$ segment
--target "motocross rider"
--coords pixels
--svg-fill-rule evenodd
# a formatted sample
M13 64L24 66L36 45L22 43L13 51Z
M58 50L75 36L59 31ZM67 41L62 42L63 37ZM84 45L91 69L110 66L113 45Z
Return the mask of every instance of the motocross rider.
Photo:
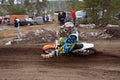
M44 58L49 58L54 56L57 55L57 56L61 54L67 54L71 52L71 51L74 47L77 42L77 37L75 35L71 35L67 38L62 38L64 37L59 38L59 40L57 40L57 46L56 51L48 54L42 54L41 56Z
M56 52L50 53L46 55L47 54L45 54L40 55L44 58L49 58L55 56L53 55L58 55L64 53L66 54L70 52L74 47L78 40L78 36L74 35L70 35L76 30L74 24L71 22L66 22L62 27L61 25L60 30L59 33L60 37L57 41L56 39L57 43L58 49L57 47Z

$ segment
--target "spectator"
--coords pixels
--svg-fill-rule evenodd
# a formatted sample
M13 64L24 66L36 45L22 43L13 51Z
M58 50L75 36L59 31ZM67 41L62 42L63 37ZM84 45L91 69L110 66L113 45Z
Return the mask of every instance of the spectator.
M45 19L45 15L43 15L42 18L44 23L46 23Z
M47 14L46 17L46 22L49 22L49 18Z
M62 13L64 17L65 20L66 17L66 12L64 10L63 13Z
M65 15L64 16L63 12L60 12L58 15L58 20L60 24L60 25L64 25Z
M76 23L76 15L74 10L70 10L71 15L74 26Z
M51 14L48 14L49 21L48 19L48 21L52 23L53 23L53 20Z
M18 39L21 39L22 37L22 35L19 28L19 22L20 20L16 18L14 20L14 27L16 28L17 36L18 34Z
M117 21L117 22L119 25L120 27L120 13L118 14L117 14L115 18Z
M88 22L88 15L86 14L84 18L85 20L85 24L89 23Z

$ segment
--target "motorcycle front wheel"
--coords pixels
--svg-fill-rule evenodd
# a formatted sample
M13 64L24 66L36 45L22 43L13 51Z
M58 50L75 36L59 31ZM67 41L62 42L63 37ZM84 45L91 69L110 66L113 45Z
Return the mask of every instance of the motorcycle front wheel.
M54 53L55 53L55 49L51 48L43 51L45 54Z
M55 54L55 49L51 48L45 50L43 50L43 53L41 55L42 58L50 58L54 56Z

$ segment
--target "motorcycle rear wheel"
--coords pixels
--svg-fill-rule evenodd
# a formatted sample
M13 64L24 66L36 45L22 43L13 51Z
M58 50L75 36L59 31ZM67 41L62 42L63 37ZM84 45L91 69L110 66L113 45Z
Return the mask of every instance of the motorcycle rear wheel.
M95 54L96 50L92 48L88 48L90 49L85 49L85 50L79 53L79 54L86 55L91 55Z
M88 49L87 50L90 55L92 54L95 54L96 51L94 50L96 49L90 48Z

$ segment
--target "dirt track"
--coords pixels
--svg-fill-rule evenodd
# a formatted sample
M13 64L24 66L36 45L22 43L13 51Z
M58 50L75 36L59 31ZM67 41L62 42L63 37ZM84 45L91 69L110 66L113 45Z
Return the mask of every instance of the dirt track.
M41 48L43 44L37 45L32 45L34 44L28 45L22 45L4 46L0 46L0 80L120 80L120 40L97 40L92 42L95 44L95 48L98 52L94 55L86 56L75 55L69 56L62 56L56 57L49 59L43 59L39 56L42 52Z
M101 41L103 42L105 46L103 47L98 43L102 42L100 41L95 42L95 43L97 47L95 48L99 48L99 53L98 51L95 55L87 56L75 56L77 55L71 56L62 56L49 59L42 59L40 56L41 52L42 54L41 46L37 45L31 47L29 46L25 46L23 47L19 46L1 47L0 50L0 80L94 80L120 80L120 54L119 56L120 48L120 43L115 43L114 47L109 47L113 44L108 41ZM105 49L105 47L108 48L110 49ZM114 42L113 40L112 42ZM115 55L114 53L115 51ZM111 44L108 44L109 43ZM98 45L99 44L99 47ZM104 53L105 52L107 53Z

